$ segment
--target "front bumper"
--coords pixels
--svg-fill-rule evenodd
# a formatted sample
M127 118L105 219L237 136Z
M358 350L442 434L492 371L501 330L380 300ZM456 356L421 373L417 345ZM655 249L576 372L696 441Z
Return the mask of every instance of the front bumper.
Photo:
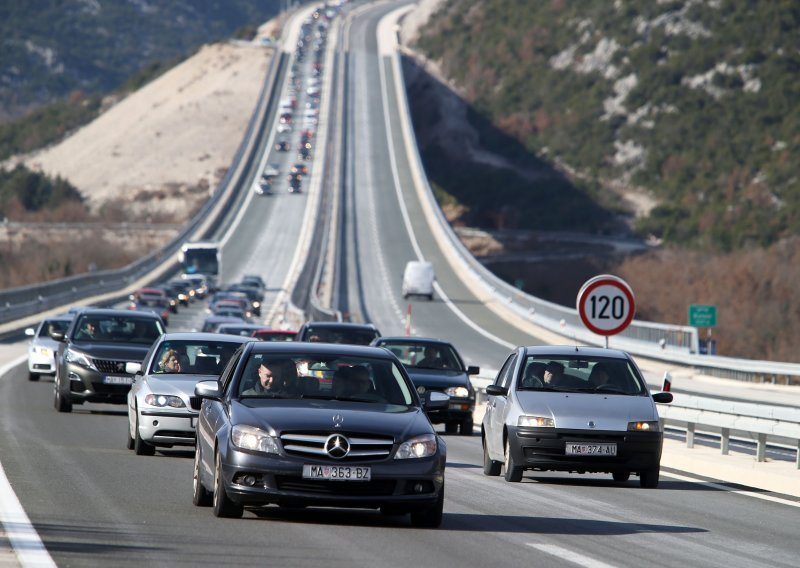
M451 398L447 409L432 411L428 413L428 417L433 424L440 424L450 422L461 422L466 419L472 417L474 411L475 403L474 399L459 399Z
M104 373L69 362L66 367L66 390L62 390L62 394L75 404L82 404L86 402L118 404L127 404L127 395L130 390L133 376L123 373Z
M154 409L139 409L139 434L141 439L155 446L167 447L178 446L194 446L196 438L196 424L199 413L172 409L168 410L152 408Z
M515 463L527 469L578 472L633 472L656 469L659 465L662 451L663 433L657 432L601 431L518 427L508 427L510 451ZM602 443L615 443L617 451L616 456L591 455L566 455L566 444L580 442L589 444Z
M39 352L29 351L28 358L28 370L30 373L41 374L55 374L56 369L55 364L55 355L51 352L46 355Z
M388 459L374 462L342 462L331 460L304 459L252 454L228 448L222 466L226 492L233 501L249 506L284 504L346 507L375 508L387 505L398 511L411 510L435 504L444 484L445 455L440 451L435 457L405 460ZM331 481L302 479L303 464L328 465L367 466L371 468L371 481ZM256 480L253 485L245 485L246 476L251 476Z

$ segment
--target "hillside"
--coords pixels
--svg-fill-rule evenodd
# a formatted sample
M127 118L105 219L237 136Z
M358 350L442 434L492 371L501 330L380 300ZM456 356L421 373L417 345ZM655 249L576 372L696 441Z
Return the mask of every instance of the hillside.
M105 94L115 89L136 72L154 62L163 63L184 55L199 46L231 37L238 29L266 21L278 13L280 1L226 0L222 2L207 0L172 0L168 2L83 0L70 2L55 0L26 0L22 2L0 2L0 35L3 39L3 47L0 51L0 122L17 118L33 109L64 98L74 92Z
M795 173L800 150L800 73L800 53L796 50L800 19L800 2L752 2L744 0L691 0L654 2L645 0L546 2L521 3L515 0L485 0L470 3L448 0L431 19L415 46L436 63L471 107L473 123L488 122L480 128L487 143L526 162L540 162L563 172L594 202L609 210L617 206L608 194L637 193L652 197L657 205L635 223L638 231L701 250L732 251L751 245L765 246L797 233L800 225L800 180ZM557 181L537 184L538 193L552 191Z

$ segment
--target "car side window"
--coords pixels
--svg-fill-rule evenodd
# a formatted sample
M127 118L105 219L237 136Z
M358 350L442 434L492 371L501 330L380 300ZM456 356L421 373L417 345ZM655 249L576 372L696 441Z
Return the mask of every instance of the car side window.
M517 353L512 353L506 361L497 376L495 384L500 386L507 387L509 386L511 377L514 370L517 357Z
M241 357L243 350L240 348L233 354L221 374L219 380L221 385L221 389L223 393L227 391L234 373L234 371Z

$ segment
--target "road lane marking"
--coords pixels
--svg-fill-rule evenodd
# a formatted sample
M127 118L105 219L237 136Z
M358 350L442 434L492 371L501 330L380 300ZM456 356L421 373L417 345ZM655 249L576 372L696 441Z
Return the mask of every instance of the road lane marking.
M787 499L768 494L765 494L758 491L752 491L740 489L730 486L681 475L662 471L661 475L670 478L692 483L700 483L708 487L724 491L736 493L740 495L746 496L793 507L800 508L800 502Z
M608 564L567 549L554 545L531 543L527 543L527 546L534 548L546 553L587 568L616 568L614 565Z

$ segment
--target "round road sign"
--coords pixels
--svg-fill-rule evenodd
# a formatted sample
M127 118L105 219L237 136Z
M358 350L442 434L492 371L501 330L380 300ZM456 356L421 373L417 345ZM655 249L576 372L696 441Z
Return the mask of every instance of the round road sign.
M584 325L592 332L604 336L615 335L623 331L632 322L635 312L635 302L632 290L628 284L620 278L612 275L599 275L588 280L581 288L577 297L577 309Z

